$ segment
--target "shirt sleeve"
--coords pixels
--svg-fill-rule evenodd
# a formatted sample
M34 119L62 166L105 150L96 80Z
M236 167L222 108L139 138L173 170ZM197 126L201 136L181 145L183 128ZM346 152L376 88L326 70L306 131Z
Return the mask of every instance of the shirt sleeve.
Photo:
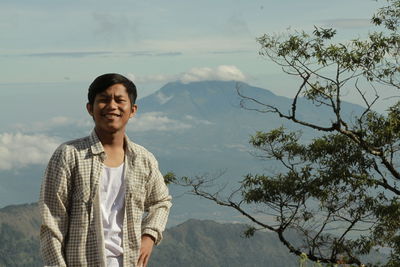
M59 147L54 153L50 160L45 172L41 188L40 199L39 204L42 222L40 230L40 245L44 266L66 266L64 255L64 240L67 233L68 225L68 205L69 200L68 196L71 172L67 166L65 149Z
M157 161L151 154L150 161L150 178L147 184L146 189L145 212L147 212L147 216L143 219L142 224L142 234L149 234L155 238L155 244L159 244L162 239L162 232L164 231L167 221L169 212L171 205L171 197L168 190L163 177L159 170Z

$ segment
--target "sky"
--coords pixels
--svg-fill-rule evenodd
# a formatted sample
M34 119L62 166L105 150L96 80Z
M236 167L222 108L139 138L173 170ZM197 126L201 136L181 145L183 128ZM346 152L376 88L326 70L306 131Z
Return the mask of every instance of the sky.
M139 1L133 0L67 0L2 0L0 11L0 114L0 170L15 168L21 165L43 163L46 157L59 141L51 136L43 136L43 129L53 126L70 124L87 115L85 108L87 88L93 79L102 73L115 72L123 74L135 81L139 91L139 98L154 92L167 82L178 80L185 82L207 80L238 80L270 90L279 95L288 96L293 94L294 81L282 74L281 70L258 54L260 47L255 38L265 34L277 34L297 30L313 31L314 26L333 27L339 32L338 42L364 36L373 29L369 21L377 8L383 5L385 1L361 0L281 0L204 0L200 1L172 0L168 1L160 0ZM41 146L39 141L48 138L47 146ZM31 154L30 158L20 158L21 154ZM146 125L145 114L142 121Z
M157 0L144 1L126 0L107 1L99 0L71 0L67 1L55 0L20 1L2 0L0 14L0 58L3 67L0 83L44 83L55 82L60 83L68 81L88 83L99 74L112 71L130 75L144 90L144 94L157 90L147 84L161 84L180 77L191 69L208 68L214 69L221 65L233 66L247 77L248 81L269 87L268 79L263 78L281 71L271 67L258 54L259 46L255 39L265 33L279 33L289 29L313 30L313 25L335 27L345 36L356 36L368 30L370 17L382 3L371 0L342 0L332 1L322 0L286 1L266 0L213 0L195 1L173 0L169 1Z

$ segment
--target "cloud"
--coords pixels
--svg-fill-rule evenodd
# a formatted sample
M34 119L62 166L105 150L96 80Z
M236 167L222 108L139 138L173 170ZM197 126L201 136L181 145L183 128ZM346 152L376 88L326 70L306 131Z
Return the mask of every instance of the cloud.
M8 57L12 56L23 57L46 58L52 58L56 57L59 58L74 58L97 57L122 57L126 58L127 57L173 57L183 55L183 52L173 51L125 51L121 52L107 51L53 51L51 52L44 52L30 53L20 54L4 55L0 55L4 57L4 56Z
M200 124L209 125L213 125L214 123L207 120L204 120L196 118L190 115L186 115L184 118L194 124Z
M136 56L134 57L141 56L147 56L152 57L156 56L160 57L177 56L183 55L183 53L182 52L174 51L135 51L131 52L125 52L119 53L123 56L127 55L128 56Z
M225 147L231 149L237 150L241 152L249 152L249 148L246 146L242 144L226 144Z
M247 50L241 49L243 50L222 50L210 51L207 53L212 54L218 55L218 54L222 55L227 54L241 54L246 53L253 52L253 50Z
M72 123L72 119L68 117L60 116L56 117L54 117L49 120L45 122L41 122L37 124L37 126L42 127L54 127L67 125Z
M131 119L131 121L128 125L128 129L132 131L140 132L149 131L174 131L183 130L187 129L192 128L192 125L181 121L174 120L170 118L164 114L160 112L147 112L149 113L144 113L135 117Z
M321 22L327 27L337 28L348 29L364 28L372 26L371 25L371 23L369 19L333 19L329 20L325 20Z
M52 137L44 135L28 135L20 133L4 133L0 135L0 170L7 170L19 168L32 164L46 164L53 152L60 143L60 141Z
M193 68L185 72L178 74L172 75L164 74L144 75L140 75L128 74L127 76L135 82L140 83L165 83L173 81L180 81L184 83L196 82L199 81L214 80L231 81L229 80L241 81L245 81L247 78L245 74L234 65L220 65L215 68L205 67L199 67Z
M209 80L218 80L227 81L231 80L240 81L244 81L246 78L244 74L235 66L231 65L221 65L214 69L205 67L203 68L192 68L192 69L180 76L180 81L184 83Z
M131 74L127 74L127 77L136 83L166 83L172 81L179 80L179 75L158 74L148 75L137 75L130 73Z
M184 54L181 52L162 52L160 53L156 53L155 56L179 56Z
M173 98L173 95L169 96L164 95L161 91L159 92L158 92L155 96L158 101L160 105L162 105L166 103Z
M85 51L79 51L75 52L54 52L38 53L22 54L19 56L38 57L46 57L44 58L51 57L59 57L78 58L92 56L100 56L111 55L112 53L113 52L103 51L91 51L93 52Z
M92 119L88 116L87 118L75 119L69 117L61 116L57 116L59 117L54 117L44 121L38 121L27 124L15 124L14 127L17 131L25 133L38 133L36 132L44 133L52 131L55 129L60 128L72 127L82 129L89 129L93 127Z

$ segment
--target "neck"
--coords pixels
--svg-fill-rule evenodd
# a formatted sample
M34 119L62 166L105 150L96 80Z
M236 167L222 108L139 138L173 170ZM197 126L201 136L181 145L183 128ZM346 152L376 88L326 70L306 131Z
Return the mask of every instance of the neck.
M125 134L123 131L112 133L110 133L102 131L97 131L97 129L95 129L97 135L99 139L103 146L103 147L114 148L121 148L124 146Z

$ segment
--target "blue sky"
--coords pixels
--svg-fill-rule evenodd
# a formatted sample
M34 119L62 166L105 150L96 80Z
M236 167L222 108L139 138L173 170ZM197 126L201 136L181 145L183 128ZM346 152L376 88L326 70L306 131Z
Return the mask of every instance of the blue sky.
M72 124L83 117L90 122L85 110L86 94L87 87L96 76L108 72L116 72L127 75L136 82L140 98L155 91L167 82L176 80L191 81L211 79L240 80L268 89L279 95L290 96L295 82L281 73L280 69L258 55L259 46L255 39L265 33L284 33L286 29L312 31L314 26L334 27L339 31L338 40L343 41L362 36L373 29L369 21L376 9L383 5L385 1L361 0L281 0L207 0L199 1L169 0L151 0L147 1L121 0L110 1L98 0L35 0L2 0L0 11L0 60L1 64L0 93L0 161L20 160L22 165L43 163L59 141L48 135L52 145L44 148L38 145L38 141L43 140L43 129ZM18 155L25 154L30 147L38 156L26 161ZM0 166L0 171L12 165ZM20 141L19 148L12 144ZM141 123L146 126L145 115ZM151 124L158 118L152 118Z

